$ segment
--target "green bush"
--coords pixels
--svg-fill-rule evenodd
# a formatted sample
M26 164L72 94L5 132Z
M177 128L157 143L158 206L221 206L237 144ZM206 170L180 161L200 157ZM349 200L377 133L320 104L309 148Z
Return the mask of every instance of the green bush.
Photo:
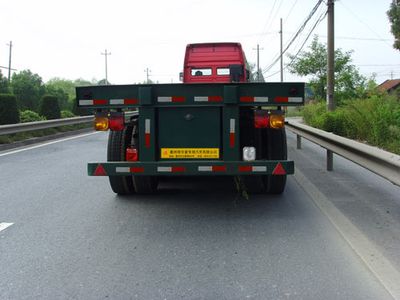
M61 118L68 118L75 117L75 116L71 111L67 110L62 110L61 113Z
M42 116L46 117L47 120L54 119L59 119L61 118L61 114L59 105L57 97L48 95L46 95L42 97L39 111Z
M33 111L29 110L24 110L26 111L21 111L20 115L21 123L31 122L47 120L45 118L41 116L37 113Z
M368 143L388 150L395 153L400 153L400 102L393 97L386 95L379 95L375 94L366 99L349 100L345 102L333 112L327 112L324 103L315 103L306 105L303 111L303 117L306 123L312 126L331 132L357 140L364 141Z
M0 125L9 124L15 124L20 122L20 118L19 111L17 105L17 101L15 96L10 94L0 94Z

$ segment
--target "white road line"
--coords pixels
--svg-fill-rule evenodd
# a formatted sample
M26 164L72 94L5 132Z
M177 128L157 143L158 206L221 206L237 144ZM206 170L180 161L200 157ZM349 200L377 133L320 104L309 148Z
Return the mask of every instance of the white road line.
M0 224L0 232L4 230L14 224L15 223L9 223L3 222L1 223Z
M71 137L57 140L29 147L16 150L0 154L0 157L4 156L21 152L38 148L53 144L62 142L75 139L84 137L99 133L98 131L90 133L89 133Z
M322 211L352 249L356 253L394 299L400 299L400 273L382 253L377 248L344 214L338 209L334 205L314 184L309 181L303 173L296 168L294 177L303 189L311 198L318 208Z

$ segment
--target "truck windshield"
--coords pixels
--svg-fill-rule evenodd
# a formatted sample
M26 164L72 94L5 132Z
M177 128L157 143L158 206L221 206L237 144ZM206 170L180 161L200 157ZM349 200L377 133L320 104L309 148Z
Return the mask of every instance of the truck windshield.
M230 71L229 68L217 68L217 75L230 75Z
M212 75L212 69L210 68L192 68L191 71L191 75L194 76L208 76Z

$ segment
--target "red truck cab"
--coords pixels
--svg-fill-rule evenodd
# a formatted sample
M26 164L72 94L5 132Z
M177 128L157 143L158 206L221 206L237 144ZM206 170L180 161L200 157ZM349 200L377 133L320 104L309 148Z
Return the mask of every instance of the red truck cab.
M184 63L184 68L183 75L181 72L181 80L185 83L215 83L238 82L247 82L249 77L249 73L246 67L246 59L240 43L202 43L200 44L188 44L186 48Z

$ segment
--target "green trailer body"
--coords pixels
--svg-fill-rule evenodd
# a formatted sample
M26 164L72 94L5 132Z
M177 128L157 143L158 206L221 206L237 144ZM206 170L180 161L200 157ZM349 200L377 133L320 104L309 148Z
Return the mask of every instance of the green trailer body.
M127 161L125 154L110 156L107 162L93 162L88 164L88 174L92 176L109 176L113 178L120 176L137 178L141 176L148 177L194 175L218 175L281 176L294 173L294 162L286 159L286 137L283 129L268 128L264 130L251 127L253 111L265 112L269 115L284 113L282 107L304 105L304 83L284 82L286 83L228 83L182 84L126 85L92 86L76 88L78 106L93 109L98 117L104 116L111 119L130 110L136 111L132 123L128 129L129 135L133 138L119 138L118 143L122 143L121 151L133 145L139 154L135 161ZM285 155L266 154L274 143L274 137L278 131L282 133L281 143L285 149ZM254 160L244 160L244 147L253 147L257 153Z

